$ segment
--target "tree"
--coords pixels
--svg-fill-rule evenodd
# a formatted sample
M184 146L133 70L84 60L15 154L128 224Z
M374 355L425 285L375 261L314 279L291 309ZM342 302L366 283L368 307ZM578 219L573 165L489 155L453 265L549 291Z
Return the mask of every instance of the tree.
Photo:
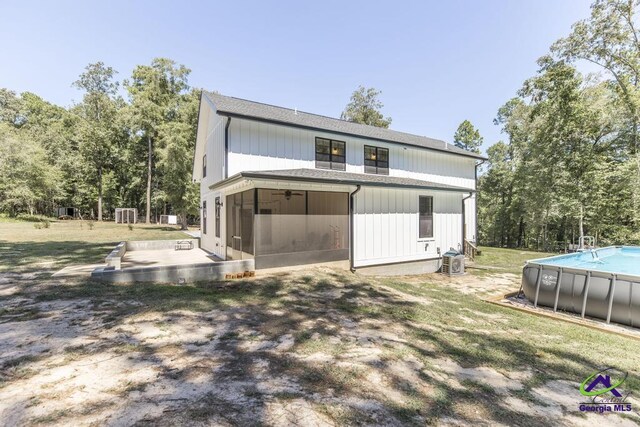
M79 153L78 128L79 117L62 107L49 103L34 93L24 92L19 96L19 109L17 120L13 125L17 131L16 135L21 139L32 141L34 145L44 149L45 155L41 159L45 162L43 166L57 170L60 174L55 196L40 201L35 205L37 213L51 214L57 204L80 206L79 200L87 201L87 194L84 176L84 162Z
M159 154L158 167L162 174L162 197L169 202L174 212L178 214L181 220L182 229L187 229L187 220L188 214L197 214L199 203L199 187L192 182L193 154L195 146L197 124L200 94L200 90L192 90L189 94L181 97L178 112L179 120L170 122L161 126L159 133Z
M129 113L130 120L134 128L134 134L140 136L140 140L145 142L147 149L146 216L146 222L150 223L152 191L152 181L154 166L154 148L162 125L177 119L179 98L188 88L187 80L190 70L182 65L177 65L174 61L164 58L155 58L149 66L143 65L138 66L134 69L131 79L125 83L131 102Z
M20 125L20 116L21 102L14 92L4 88L0 88L0 122L5 122L15 126Z
M48 164L46 152L38 142L31 139L4 123L0 123L0 210L7 212L11 215L15 215L21 212L35 213L49 208L48 201L57 199L60 194L59 184L60 180L60 170Z
M479 147L483 144L483 139L478 131L469 120L464 120L459 126L456 131L453 138L455 146L463 149L477 153L480 153Z
M360 85L357 90L353 92L350 101L341 115L342 120L384 128L388 128L392 120L389 116L385 118L381 112L383 105L378 96L382 93L374 88L366 88Z
M635 157L636 171L634 178L635 190L632 194L634 205L634 219L636 226L640 225L640 140L638 136L640 120L640 34L637 29L636 15L638 4L637 0L597 0L591 5L591 17L574 24L572 33L568 37L560 39L552 45L551 52L559 58L569 61L584 60L600 66L610 75L620 101L628 111L627 117L628 141L631 156Z
M113 81L116 72L110 67L106 67L101 61L93 64L89 64L74 85L85 92L82 103L77 106L76 111L83 120L79 129L82 143L80 147L84 159L91 167L89 172L95 172L95 179L97 186L97 213L98 221L102 221L103 207L103 177L106 169L111 163L113 156L113 147L116 131L114 127L117 108L115 97L117 93L118 83Z

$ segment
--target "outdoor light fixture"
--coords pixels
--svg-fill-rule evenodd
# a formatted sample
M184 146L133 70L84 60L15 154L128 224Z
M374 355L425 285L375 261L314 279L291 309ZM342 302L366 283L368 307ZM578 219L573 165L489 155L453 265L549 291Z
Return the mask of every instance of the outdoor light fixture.
M219 207L223 206L223 202L221 202L218 198L215 203L216 206L221 206Z

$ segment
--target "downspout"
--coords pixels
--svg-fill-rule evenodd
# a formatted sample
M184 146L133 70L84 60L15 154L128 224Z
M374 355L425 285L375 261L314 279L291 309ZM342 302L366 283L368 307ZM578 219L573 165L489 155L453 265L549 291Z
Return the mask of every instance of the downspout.
M228 179L228 159L229 137L229 128L231 120L231 116L230 118L228 115L227 120L225 127L224 142L224 179Z
M475 220L475 244L477 245L479 244L478 229L478 168L486 162L486 160L482 160L478 163L476 163L475 168L475 181L476 199L476 203L474 216Z
M465 205L465 201L472 197L474 192L470 192L468 196L462 198L462 246L461 244L462 250L462 254L465 255L465 246L466 237L465 216L466 212Z
M354 266L354 249L355 245L354 238L354 218L355 196L361 189L361 185L357 185L355 190L351 193L350 192L349 209L350 229L349 246L350 256L349 254L350 266L350 271L354 274L356 270Z

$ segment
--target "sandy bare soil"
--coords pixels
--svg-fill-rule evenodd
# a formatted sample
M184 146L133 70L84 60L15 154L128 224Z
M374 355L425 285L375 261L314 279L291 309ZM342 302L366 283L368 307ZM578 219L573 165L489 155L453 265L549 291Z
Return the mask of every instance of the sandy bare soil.
M420 278L406 278L403 285L320 268L248 281L180 286L141 285L123 286L85 283L80 279L61 279L5 273L0 278L0 417L3 425L305 425L538 425L635 425L639 418L579 413L577 409L581 367L561 360L571 360L572 345L563 350L565 329L525 331L518 322L529 322L525 314L483 305L474 294L499 293L514 286L513 277L443 279L426 293L409 291L406 287L427 287ZM548 340L550 347L537 349L518 335ZM585 358L581 364L596 363Z

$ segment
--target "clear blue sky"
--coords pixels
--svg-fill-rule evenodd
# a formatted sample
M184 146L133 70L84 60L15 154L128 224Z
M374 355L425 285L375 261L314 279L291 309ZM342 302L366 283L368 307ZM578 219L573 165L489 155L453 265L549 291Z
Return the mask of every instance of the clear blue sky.
M393 117L392 129L448 140L463 119L471 120L485 138L485 148L502 137L492 122L498 108L517 92L524 80L536 73L536 59L547 52L551 42L568 34L572 23L589 15L589 0L383 1L258 1L254 2L232 1L38 1L4 1L0 6L2 21L0 28L0 85L19 92L32 91L59 105L69 105L81 95L71 84L90 62L102 61L118 70L120 79L129 76L135 64L148 64L154 57L165 56L191 68L190 84L225 94L331 116L338 117L353 90L360 84L381 89L385 115Z

